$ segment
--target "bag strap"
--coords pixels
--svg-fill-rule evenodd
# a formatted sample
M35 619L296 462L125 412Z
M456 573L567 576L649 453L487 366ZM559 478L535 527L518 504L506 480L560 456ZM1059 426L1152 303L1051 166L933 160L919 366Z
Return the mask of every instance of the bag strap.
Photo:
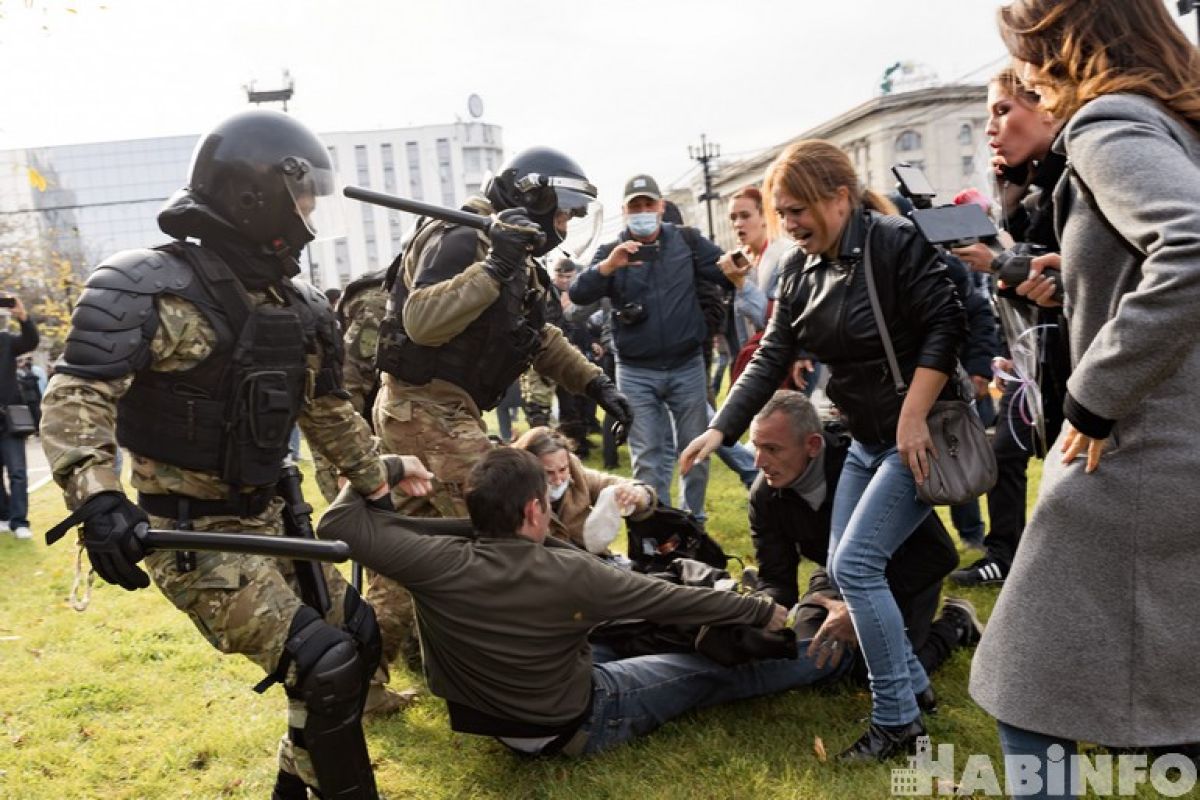
M896 393L902 396L906 394L908 389L902 378L900 369L879 300L875 282L871 257L870 234L873 227L873 222L868 228L864 237L863 256L862 262L870 302L875 319L882 341L892 375Z

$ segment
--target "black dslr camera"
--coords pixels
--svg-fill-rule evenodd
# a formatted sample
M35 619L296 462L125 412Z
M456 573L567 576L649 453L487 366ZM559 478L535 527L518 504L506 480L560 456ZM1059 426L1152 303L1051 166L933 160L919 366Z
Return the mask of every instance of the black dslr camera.
M637 303L627 303L617 308L615 308L612 313L614 318L623 325L632 326L640 323L646 319L647 313L644 305Z
M933 199L936 192L920 168L902 161L891 168L898 182L897 187L900 194L912 202L914 210L908 215L925 239L931 244L950 248L972 244L999 235L996 227L979 206L974 204L933 206Z

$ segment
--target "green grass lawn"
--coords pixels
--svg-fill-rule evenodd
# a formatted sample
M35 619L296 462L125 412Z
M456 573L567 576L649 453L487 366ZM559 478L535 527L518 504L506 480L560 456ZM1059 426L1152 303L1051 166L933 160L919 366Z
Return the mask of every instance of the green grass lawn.
M90 607L80 614L65 603L74 573L74 548L65 540L53 548L0 536L0 770L0 798L268 798L275 770L274 750L284 724L282 691L276 687L259 697L250 688L262 675L247 661L217 653L154 588L132 593L98 582ZM881 798L890 796L890 766L846 768L821 761L814 750L818 739L831 754L860 734L870 704L866 690L847 686L821 691L807 690L687 715L648 738L586 761L518 759L492 740L451 733L442 703L426 694L413 709L390 719L368 723L367 732L382 795L391 798L687 798ZM928 721L934 742L954 742L963 764L968 753L999 754L992 721L967 698L966 685L971 652L958 652L933 680L941 698L941 713ZM744 493L734 475L714 460L709 490L710 528L729 553L750 556ZM31 522L39 535L66 513L56 488L46 485L31 498ZM995 589L963 592L987 615L995 600ZM419 684L420 678L397 667L393 681L399 687ZM305 481L316 507L323 508L311 481Z

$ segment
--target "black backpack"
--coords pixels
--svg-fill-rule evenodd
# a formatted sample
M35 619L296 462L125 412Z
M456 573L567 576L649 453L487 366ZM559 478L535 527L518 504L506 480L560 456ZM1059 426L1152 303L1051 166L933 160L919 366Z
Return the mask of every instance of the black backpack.
M627 519L628 555L636 571L646 573L667 571L669 563L680 558L689 558L724 570L729 559L719 544L707 534L702 523L689 513L663 504L659 502L653 512L646 518L639 520Z

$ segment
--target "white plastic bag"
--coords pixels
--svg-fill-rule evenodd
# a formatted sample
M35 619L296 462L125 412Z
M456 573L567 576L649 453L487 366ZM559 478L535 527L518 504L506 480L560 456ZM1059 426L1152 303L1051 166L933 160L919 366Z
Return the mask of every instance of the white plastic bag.
M583 534L586 549L593 554L603 554L618 535L623 514L629 512L621 508L616 498L616 486L609 486L602 489L584 525Z

